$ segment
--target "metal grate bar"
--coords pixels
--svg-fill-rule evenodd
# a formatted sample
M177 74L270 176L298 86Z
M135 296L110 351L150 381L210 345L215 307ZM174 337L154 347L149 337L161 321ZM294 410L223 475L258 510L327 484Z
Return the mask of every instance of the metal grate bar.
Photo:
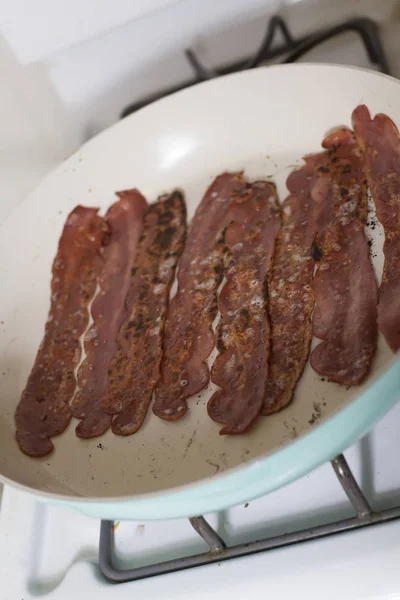
M333 37L347 31L352 31L358 34L365 48L371 62L376 65L381 72L390 74L389 64L380 38L378 25L369 18L354 18L327 29L295 39L286 24L281 17L276 16L269 19L263 41L254 55L241 61L226 65L217 70L210 69L203 65L193 50L189 49L185 52L186 57L193 69L196 79L184 82L177 86L170 88L129 105L120 113L122 118L154 101L202 81L242 70L256 67L265 62L280 57L286 56L283 62L294 62L313 48ZM281 32L285 43L272 47L277 31Z
M209 547L211 553L218 553L224 550L226 547L225 543L222 539L209 524L204 517L200 516L201 517L193 517L188 519L195 530L202 538L206 542Z
M380 72L390 75L390 68L380 38L378 26L375 22L368 18L356 18L317 33L298 43L296 48L285 59L284 63L291 63L296 61L314 47L332 38L345 32L352 31L358 34L365 47L369 60L378 67Z
M331 461L333 468L340 482L356 512L356 517L342 520L269 538L229 547L202 516L189 519L194 529L209 546L209 551L204 553L137 568L122 570L115 568L113 558L114 536L114 523L110 521L102 521L100 530L99 561L100 570L107 580L117 583L122 583L205 565L292 545L374 525L383 523L400 518L400 506L377 513L373 512L361 491L343 455L340 455Z
M332 466L339 481L347 495L358 517L362 519L371 515L372 511L370 506L357 483L353 475L343 454L341 454L331 461Z

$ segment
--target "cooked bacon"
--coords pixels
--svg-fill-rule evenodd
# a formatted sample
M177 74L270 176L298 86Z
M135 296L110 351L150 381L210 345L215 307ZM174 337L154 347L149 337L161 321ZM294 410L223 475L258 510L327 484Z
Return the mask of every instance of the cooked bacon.
M118 435L130 435L139 430L145 418L151 399L154 386L159 377L162 352L162 337L170 289L174 276L176 265L183 249L186 231L186 208L182 194L176 191L168 196L163 196L149 208L144 220L144 228L134 265L128 294L125 302L126 314L117 337L118 348L108 367L108 387L102 398L102 408L109 414L117 414L112 423L112 431Z
M322 171L315 175L316 161L310 157L301 169L291 173L286 181L290 194L283 204L283 225L277 236L274 260L270 278L268 282L269 300L269 312L271 327L271 344L270 361L267 388L262 414L268 415L277 412L289 404L292 398L294 389L307 361L312 337L311 317L314 305L314 296L312 285L314 266L312 254L312 246L316 233L326 225L329 214L331 191L329 180Z
M206 360L215 346L215 341L212 324L217 314L217 291L222 279L224 250L224 232L228 224L227 217L228 210L234 198L243 194L247 197L246 186L241 173L224 173L216 178L206 193L197 209L189 228L187 243L180 262L178 276L178 290L169 307L164 339L164 353L161 371L161 379L155 391L155 402L153 406L153 412L162 419L174 421L183 417L187 410L187 399L200 391L208 384L210 376Z
M219 353L212 367L211 378L221 389L214 393L207 405L208 414L215 421L224 425L219 434L231 434L244 432L250 426L259 414L263 404L266 389L270 340L270 327L266 309L267 299L267 280L274 248L276 235L280 226L280 214L275 187L269 183L261 181L251 184L250 197L244 204L239 197L232 203L227 215L233 219L226 232L225 241L229 251L226 261L225 275L227 280L220 294L218 304L221 315L221 320L218 326L218 338L217 345Z
M313 317L313 329L316 336L324 341L313 350L310 358L311 366L321 375L336 383L347 385L355 385L361 383L368 373L377 341L377 287L364 234L364 226L358 219L352 218L346 224L339 219L328 226L319 237L318 244L320 259L314 283L316 306Z
M377 216L384 229L385 239L383 248L384 258L383 274L379 292L378 315L378 325L391 349L395 352L400 349L400 279L399 275L400 253L400 142L399 131L390 118L382 114L377 114L372 120L367 106L359 106L353 111L352 120L357 140L362 150L365 173L371 193L375 203Z
M84 344L86 357L78 372L78 391L71 404L72 415L82 421L75 428L77 436L83 438L92 438L103 434L110 426L112 417L103 411L100 400L108 384L107 367L117 349L116 338L124 316L124 302L128 291L139 238L143 229L143 218L148 206L143 196L136 189L117 193L119 199L107 211L106 220L110 228L110 234L103 252L103 266L99 279L100 290L93 302L91 310L93 323L85 337Z
M377 341L377 286L364 233L364 226L367 215L367 191L363 176L361 156L354 134L348 130L339 130L324 140L323 146L330 150L319 157L324 169L325 176L329 177L332 185L332 206L329 224L316 238L316 256L319 260L314 280L314 286L316 305L313 317L313 334L323 340L313 351L310 358L311 365L319 374L339 384L354 385L361 383L368 373Z
M86 328L89 320L88 307L96 288L97 277L101 267L100 250L108 228L104 220L97 216L97 209L78 206L70 214L65 224L59 243L57 255L53 263L51 290L51 305L43 339L27 383L16 411L16 436L22 451L31 456L43 456L51 452L53 448L51 438L62 433L70 422L71 416L69 404L76 385L74 370L79 363L81 353L79 340Z

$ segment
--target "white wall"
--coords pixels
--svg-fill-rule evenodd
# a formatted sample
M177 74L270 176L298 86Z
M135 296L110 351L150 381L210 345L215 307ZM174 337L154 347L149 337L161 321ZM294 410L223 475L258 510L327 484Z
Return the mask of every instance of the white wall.
M77 139L66 133L73 130L70 126L68 115L54 90L43 65L33 65L28 68L22 67L0 36L0 208L0 223L31 189L37 185L43 176L65 157L66 150L76 146Z
M1 20L0 30L18 59L24 64L40 60L51 54L110 30L135 19L171 4L180 0L21 0L1 0L0 4Z

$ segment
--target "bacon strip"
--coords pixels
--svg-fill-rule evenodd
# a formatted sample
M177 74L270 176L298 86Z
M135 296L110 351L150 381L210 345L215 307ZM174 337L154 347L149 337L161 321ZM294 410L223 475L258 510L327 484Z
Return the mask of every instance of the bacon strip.
M43 339L27 383L16 411L16 437L22 451L31 456L43 456L51 452L53 448L51 438L62 433L70 422L71 416L69 404L76 385L74 370L80 361L80 346L79 339L85 330L89 319L88 306L96 288L97 277L101 267L101 261L99 253L104 237L108 230L106 223L97 214L97 209L78 206L71 213L67 219L59 243L57 255L53 263L51 290L51 305Z
M295 386L303 370L308 357L312 336L311 317L314 305L314 296L312 288L314 265L312 254L312 246L317 231L324 227L329 215L331 191L329 181L322 172L321 177L314 175L315 165L311 157L302 168L291 173L286 181L290 195L283 203L283 226L277 236L273 268L268 282L269 300L269 312L271 327L271 347L269 371L266 394L262 411L264 415L273 414L290 404Z
M348 130L339 130L324 140L323 146L330 151L319 156L326 174L331 179L333 198L329 224L316 240L316 257L319 261L314 283L316 306L313 317L313 331L315 336L323 340L313 351L310 358L311 365L319 374L339 384L354 385L361 383L368 373L377 341L377 286L364 233L364 226L367 216L367 190L363 177L361 156L354 134Z
M71 404L72 415L82 421L75 428L77 436L83 438L92 438L103 434L110 426L112 417L104 412L101 405L101 398L108 384L107 367L117 349L116 338L124 316L124 302L131 280L131 274L139 239L143 229L143 218L148 206L146 201L136 189L118 193L119 200L110 207L106 215L106 220L110 228L110 235L103 252L103 266L99 280L100 291L93 302L91 310L93 323L85 337L84 344L86 357L78 372L78 391Z
M251 198L243 204L240 198L233 202L228 212L232 217L232 224L227 227L225 241L230 252L226 262L225 274L227 281L222 290L218 302L221 318L218 328L218 338L217 345L219 353L212 367L211 376L213 382L221 387L209 400L207 408L209 416L216 422L224 424L219 434L229 434L240 433L246 430L260 413L264 400L267 382L270 341L270 327L266 309L267 297L266 282L274 249L276 235L280 226L280 212L275 187L267 182L259 181L251 185Z
M377 216L384 229L385 239L383 248L384 256L384 263L382 279L379 291L378 316L378 325L391 349L395 352L400 349L400 279L399 275L400 253L400 138L398 129L388 116L379 113L372 120L367 106L359 106L354 111L352 117L353 127L363 154L365 174L375 203Z
M183 249L186 231L186 208L182 194L176 191L170 195L162 197L151 206L144 219L144 232L141 239L132 273L129 291L125 303L126 315L117 337L118 349L109 365L108 372L109 385L102 398L102 408L109 414L117 414L112 423L112 430L115 434L125 436L133 434L140 429L146 415L151 399L154 386L159 377L162 349L162 338L170 288L173 281L176 265Z
M154 414L165 420L174 421L183 417L187 410L187 399L204 388L211 378L206 360L215 346L215 341L212 324L217 314L217 291L222 279L224 250L224 231L229 222L227 218L228 209L234 198L242 193L247 194L245 183L240 173L224 173L216 178L206 193L197 209L189 228L187 243L180 263L178 275L178 290L169 307L164 339L164 353L161 371L161 379L155 391Z

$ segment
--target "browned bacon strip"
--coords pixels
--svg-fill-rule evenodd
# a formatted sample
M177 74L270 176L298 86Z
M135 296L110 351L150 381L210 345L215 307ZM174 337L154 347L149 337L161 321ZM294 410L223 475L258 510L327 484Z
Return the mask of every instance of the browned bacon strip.
M271 326L271 352L267 389L262 413L266 415L279 411L290 403L295 386L303 370L308 357L312 334L311 317L314 305L314 297L312 286L314 263L312 259L312 246L316 233L326 224L329 213L331 191L329 181L322 171L320 177L314 174L315 163L311 158L301 169L288 176L287 184L290 194L283 204L283 226L277 236L274 262L268 284L269 296L269 311Z
M79 339L85 330L89 319L88 305L95 291L98 272L101 267L99 251L108 228L104 220L97 216L97 209L77 206L68 217L59 243L58 252L53 264L51 291L51 306L43 340L27 383L16 411L16 436L21 449L25 453L32 456L44 456L53 450L51 438L63 432L71 419L69 404L76 385L74 371L80 359L80 348Z
M187 399L204 388L209 381L210 374L206 361L214 347L215 341L212 325L217 313L217 290L222 280L224 248L224 232L227 225L227 212L234 197L246 192L245 183L240 173L224 173L216 178L206 193L197 209L189 229L187 243L180 263L178 275L178 290L169 307L164 340L164 354L161 371L161 379L156 389L153 412L162 419L174 421L183 417L187 410Z
M103 252L103 266L99 280L100 291L93 302L91 310L93 323L85 337L84 344L86 357L78 372L78 391L71 404L72 415L82 421L76 427L77 436L83 438L92 438L103 434L110 426L112 417L104 412L101 406L101 398L108 384L107 368L117 348L116 337L124 315L124 303L131 280L131 270L133 266L139 238L143 228L143 217L148 207L147 202L136 189L118 193L119 200L110 207L106 215L106 220L110 228L110 234Z
M243 432L249 427L259 414L263 404L266 389L270 343L270 327L266 309L267 297L267 275L269 271L274 248L276 235L280 226L280 217L276 191L273 185L262 181L252 184L250 199L244 203L238 199L233 202L228 212L232 219L232 224L227 227L225 242L230 252L227 258L225 274L227 281L222 290L218 302L221 318L218 328L218 340L217 345L219 353L213 365L211 375L212 381L221 387L210 399L207 407L209 416L216 422L224 424L219 434L231 434Z
M339 130L324 140L322 145L330 151L319 156L326 175L330 179L332 186L332 208L329 224L316 238L316 257L319 261L314 283L316 305L313 317L313 331L315 336L323 340L313 351L310 358L311 365L319 374L334 382L346 385L355 385L361 383L368 373L377 340L377 286L364 233L364 226L367 215L367 191L363 176L360 152L354 134L348 130Z
M162 348L162 337L170 289L178 260L183 248L186 231L186 208L182 194L176 191L164 197L151 206L144 219L144 231L139 245L126 302L126 316L117 336L118 349L109 365L108 372L109 385L102 399L103 409L110 414L117 414L112 423L112 431L118 435L130 435L139 430L145 418L155 384L159 377Z
M372 120L367 106L358 106L352 114L353 127L363 154L365 174L375 203L377 216L384 229L385 237L383 250L384 254L384 263L382 281L379 290L378 317L378 325L391 349L395 352L400 349L400 279L399 275L400 255L400 142L399 131L390 118L382 114L377 114Z
M319 374L334 382L346 385L355 385L361 383L368 373L377 340L377 285L370 261L369 253L364 234L364 227L358 219L352 219L346 224L342 224L340 220L328 226L318 239L320 260L314 283L316 302L316 306L313 318L313 327L315 335L319 338L325 340L314 349L310 358L311 365Z

